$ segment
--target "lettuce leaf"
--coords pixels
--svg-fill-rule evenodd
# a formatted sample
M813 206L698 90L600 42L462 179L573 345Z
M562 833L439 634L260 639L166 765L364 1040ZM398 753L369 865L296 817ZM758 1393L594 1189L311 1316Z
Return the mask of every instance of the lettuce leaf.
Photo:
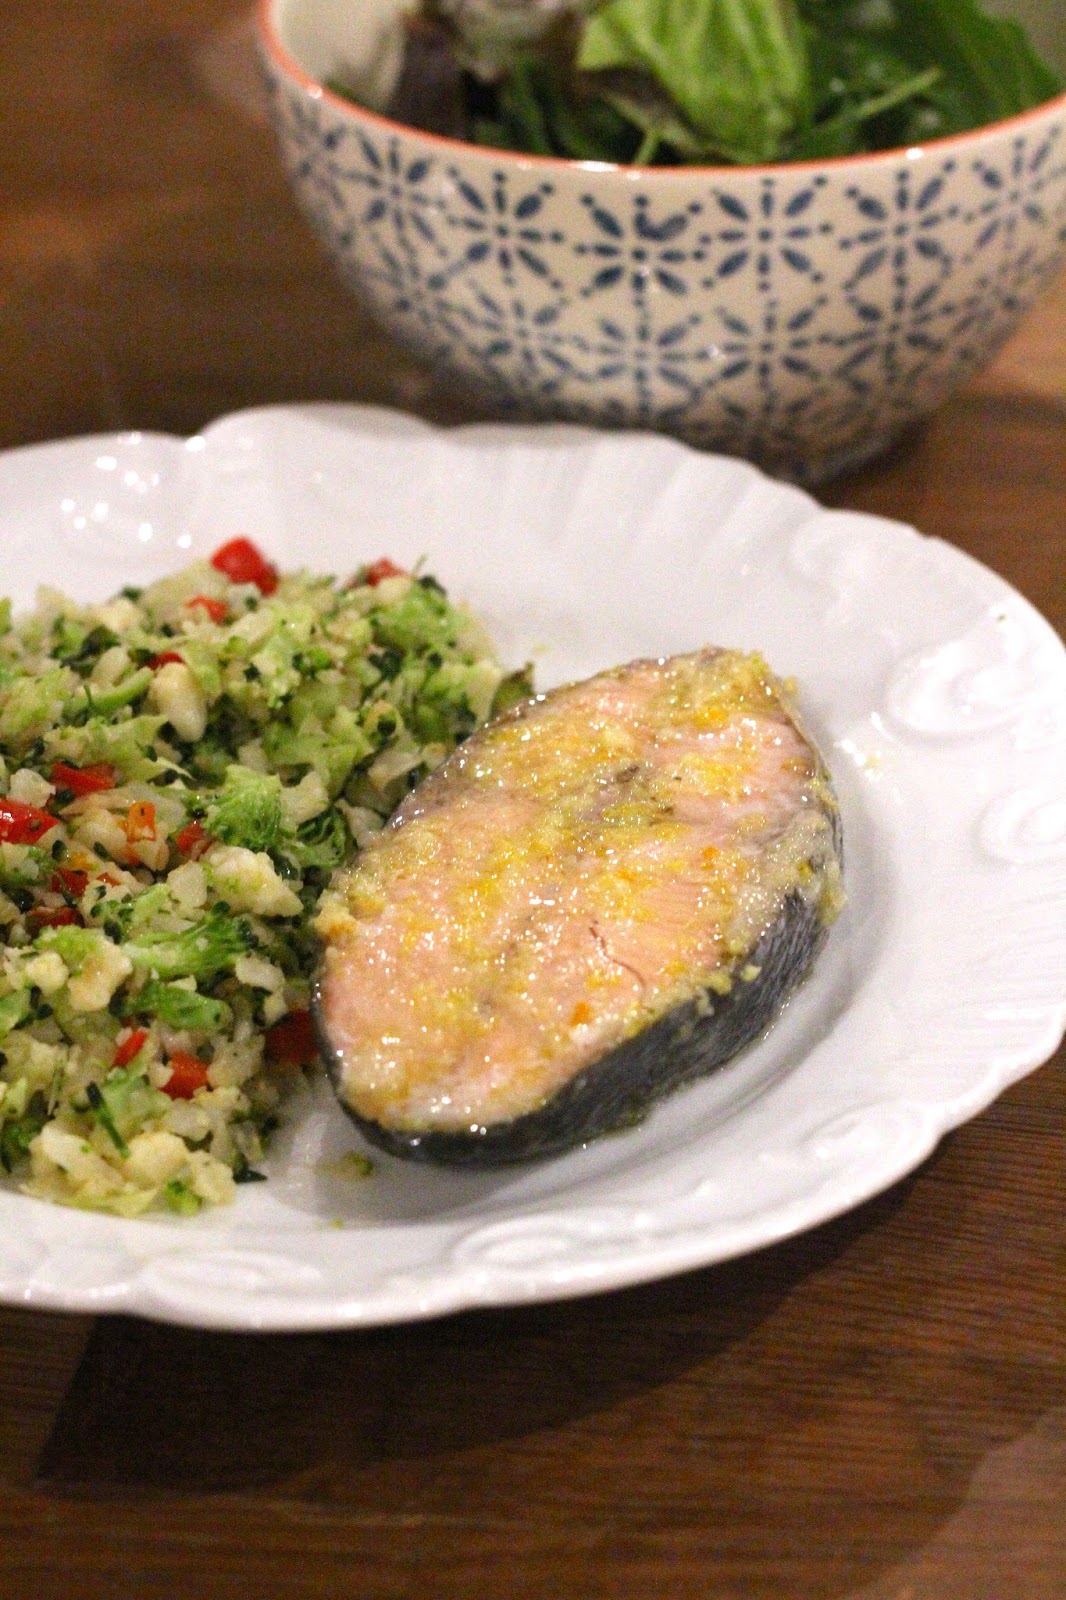
M776 160L810 109L810 72L806 46L793 0L608 0L586 20L577 55L578 70L589 72L628 70L647 72L664 89L709 155L716 154L741 164Z
M1061 87L1061 80L1035 53L1020 25L1015 20L991 16L976 0L895 0L898 47L916 69L934 65L940 69L941 92L931 97L944 116L943 134L963 131L1012 116L1053 97Z

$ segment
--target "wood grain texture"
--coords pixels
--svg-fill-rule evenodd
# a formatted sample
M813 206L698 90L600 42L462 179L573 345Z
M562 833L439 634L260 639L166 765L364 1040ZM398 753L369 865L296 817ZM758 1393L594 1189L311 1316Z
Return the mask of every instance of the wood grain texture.
M1066 1090L1063 1053L949 1138L916 1175L843 1219L747 1259L647 1287L556 1306L467 1314L424 1325L330 1336L242 1337L0 1309L0 1600L209 1600L213 1597L536 1600L1062 1600L1066 1593L1066 1256L1063 1217ZM128 426L190 432L220 412L260 402L333 397L396 405L445 422L479 414L377 333L331 276L293 206L261 116L242 0L6 0L0 49L0 445ZM1066 631L1066 278L972 386L882 460L826 489L823 499L900 518L957 544L1005 575Z

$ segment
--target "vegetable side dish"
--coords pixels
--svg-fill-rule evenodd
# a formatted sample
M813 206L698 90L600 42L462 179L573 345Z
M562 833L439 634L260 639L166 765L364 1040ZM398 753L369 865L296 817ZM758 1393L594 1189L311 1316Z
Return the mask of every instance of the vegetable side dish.
M1037 56L1017 22L993 15L977 0L352 0L351 46L343 72L330 87L412 126L504 149L575 159L646 164L767 163L828 158L915 145L995 122L1045 102L1062 89L1061 79Z
M489 715L530 692L526 673L505 675L481 626L427 575L410 575L385 560L360 568L349 584L304 573L283 576L248 539L238 538L181 572L98 605L80 606L53 591L41 591L35 613L13 622L7 601L0 614L0 1166L39 1197L131 1216L156 1206L187 1214L232 1198L235 1184L252 1180L287 1089L317 1057L307 1005L315 943L308 919L336 866L376 832L406 793Z

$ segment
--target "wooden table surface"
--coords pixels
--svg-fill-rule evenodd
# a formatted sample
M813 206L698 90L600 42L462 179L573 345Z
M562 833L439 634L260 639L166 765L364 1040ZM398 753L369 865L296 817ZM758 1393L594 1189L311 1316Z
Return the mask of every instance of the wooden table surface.
M117 1318L82 1319L0 1309L0 1600L197 1600L201 1597L600 1597L616 1600L1061 1600L1066 1594L1066 1449L1063 1053L943 1143L914 1176L841 1220L747 1259L626 1292L546 1307L468 1314L423 1325L333 1335L248 1337L193 1332ZM474 414L376 332L332 279L291 202L260 113L242 0L5 0L0 28L0 445L131 426L185 432L236 406L313 397L379 401L447 421ZM1036 309L992 367L890 457L824 491L823 499L904 519L956 543L1006 576L1062 630L1066 624L1066 279Z

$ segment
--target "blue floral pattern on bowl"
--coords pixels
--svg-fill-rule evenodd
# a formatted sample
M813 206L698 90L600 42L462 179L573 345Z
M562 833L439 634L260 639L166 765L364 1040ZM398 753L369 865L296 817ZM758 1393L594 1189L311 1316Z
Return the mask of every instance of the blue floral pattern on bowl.
M487 394L503 409L605 425L663 429L699 445L747 456L787 476L812 480L879 450L906 425L929 411L994 352L1060 265L1066 250L1066 101L1006 124L923 149L816 165L753 169L617 169L529 159L420 135L283 76L266 58L274 121L296 195L345 277L386 327L428 362Z

